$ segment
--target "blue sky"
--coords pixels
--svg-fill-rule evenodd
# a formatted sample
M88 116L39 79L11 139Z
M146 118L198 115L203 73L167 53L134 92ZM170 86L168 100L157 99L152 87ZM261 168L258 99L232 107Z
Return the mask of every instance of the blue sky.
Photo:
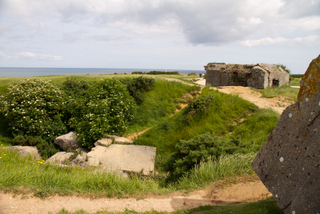
M320 53L320 0L222 0L87 0L0 0L0 67L72 67L95 68L132 68L191 69L202 70L204 65L210 62L217 62L251 64L261 63L284 64L294 73L304 73L312 59L316 58Z

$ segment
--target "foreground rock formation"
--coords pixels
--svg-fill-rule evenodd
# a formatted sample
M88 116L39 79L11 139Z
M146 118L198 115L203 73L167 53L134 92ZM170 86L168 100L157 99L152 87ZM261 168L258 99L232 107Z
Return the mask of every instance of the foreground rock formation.
M209 63L205 66L206 74L206 85L215 86L213 87L222 86L246 86L255 88L259 89L263 89L269 87L279 87L285 84L289 83L289 73L284 70L279 66L275 65L264 64L260 63L255 65L227 64L223 63Z
M252 167L268 189L273 195L281 209L287 214L308 213L320 213L320 117L320 55L310 63L309 67L301 81L300 85L300 89L297 102L286 109L282 114L276 126L273 130L268 139L252 163Z

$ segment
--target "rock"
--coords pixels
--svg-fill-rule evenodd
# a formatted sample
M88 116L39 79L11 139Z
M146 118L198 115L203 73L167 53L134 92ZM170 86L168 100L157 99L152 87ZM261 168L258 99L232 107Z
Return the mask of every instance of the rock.
M113 144L107 147L98 146L92 149L92 151L87 154L87 165L94 166L98 166L101 162L102 167L107 167L113 170L119 170L138 173L140 172L144 175L148 175L154 171L154 165L156 152L156 148L147 146L131 145L123 145Z
M89 153L88 152L86 157L87 165L90 166L99 166L100 164L100 158L104 156L106 152L107 148L108 147L101 146L97 146L93 148L92 149Z
M41 159L41 156L40 156L36 147L26 146L12 146L10 147L3 147L3 148L14 151L18 151L17 152L18 155L25 156L29 155L36 159Z
M73 160L72 160L70 165L73 166L78 166L84 168L86 165L87 164L86 160L82 155L78 154L78 156Z
M289 107L283 112L275 128L274 128L252 164L254 170L268 189L273 195L279 206L286 214L299 213L319 213L320 209L320 146L320 55L310 63L309 67L301 81L300 85L300 89L297 102Z
M54 141L54 143L60 146L60 148L61 148L66 151L70 149L72 150L76 150L80 148L80 147L77 142L76 138L77 138L75 133L73 132L68 132L70 133L57 137Z
M206 85L216 86L243 86L252 87L260 89L263 89L267 87L279 87L285 84L289 83L289 79L290 75L279 66L275 65L264 64L260 63L255 65L228 64L222 63L209 63L205 66L206 74Z
M114 135L107 135L108 140L109 139L112 139L114 143L121 143L119 144L124 143L132 143L134 142L123 137L121 137Z
M101 139L95 142L94 145L95 146L102 145L107 147L111 145L112 143L112 139L106 138L102 138L104 139Z
M74 153L68 152L69 153L65 152L59 152L55 154L48 159L47 159L45 163L58 164L67 164L74 155Z

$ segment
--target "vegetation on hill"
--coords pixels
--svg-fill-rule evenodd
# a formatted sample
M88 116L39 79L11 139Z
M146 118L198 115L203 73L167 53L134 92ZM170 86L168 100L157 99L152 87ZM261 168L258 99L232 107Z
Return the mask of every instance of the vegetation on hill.
M53 136L73 129L85 140L81 143L88 148L92 147L94 140L106 134L117 132L121 134L140 131L148 127L153 127L134 140L135 144L153 146L157 147L156 168L162 174L171 173L167 180L161 176L145 177L134 175L128 179L122 179L117 174L104 172L96 173L95 168L64 168L43 164L43 160L20 157L15 153L0 148L0 171L3 172L0 178L0 189L30 188L37 196L44 197L55 193L62 194L76 193L81 194L96 194L108 196L121 196L152 193L157 194L167 193L174 190L188 190L205 187L213 181L230 177L254 173L250 165L256 154L263 144L279 118L279 114L267 109L260 109L253 104L234 95L228 95L205 87L199 96L199 87L157 78L118 75L115 79L88 76L84 75L70 78L66 76L39 78L32 78L28 81L8 80L14 86L9 86L0 81L1 106L0 113L0 141L1 147L13 144L38 146L43 156L48 156L58 150L52 143ZM173 115L181 103L189 103L187 107ZM292 89L282 87L281 90L288 91ZM51 79L51 82L37 79ZM266 206L260 203L257 207ZM234 211L239 208L229 208ZM208 212L204 208L203 213Z

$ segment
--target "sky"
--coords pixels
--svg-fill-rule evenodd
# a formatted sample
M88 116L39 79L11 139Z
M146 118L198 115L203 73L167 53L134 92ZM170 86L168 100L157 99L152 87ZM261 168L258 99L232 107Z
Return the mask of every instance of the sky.
M218 62L248 64L265 63L286 65L293 74L304 74L310 62L320 54L320 0L141 0L0 0L0 67L51 67L74 68L133 68L203 70L205 65L210 62Z

